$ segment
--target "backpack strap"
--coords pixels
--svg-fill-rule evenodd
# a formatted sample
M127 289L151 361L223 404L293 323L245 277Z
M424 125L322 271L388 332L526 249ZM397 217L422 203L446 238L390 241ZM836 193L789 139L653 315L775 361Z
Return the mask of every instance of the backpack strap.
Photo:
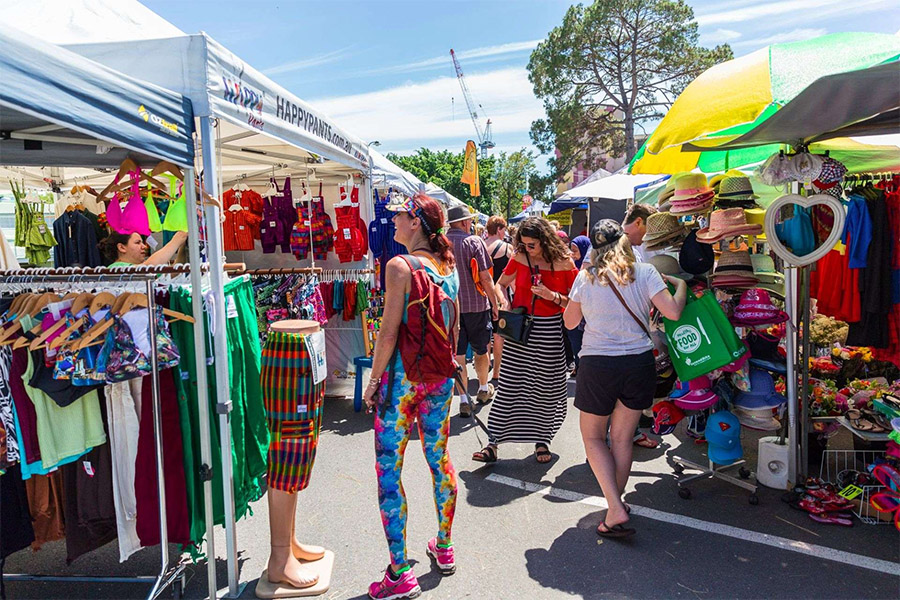
M414 255L410 254L403 254L399 255L408 265L412 271L418 270L424 268L422 261Z

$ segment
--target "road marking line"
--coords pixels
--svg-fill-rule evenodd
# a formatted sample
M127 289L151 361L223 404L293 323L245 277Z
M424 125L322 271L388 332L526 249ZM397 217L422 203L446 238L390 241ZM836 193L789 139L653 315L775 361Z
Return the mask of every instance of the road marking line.
M632 514L666 523L679 525L732 538L753 542L817 558L828 560L892 575L900 575L900 564L838 550L818 545L766 534L722 524L710 522L631 504ZM608 508L608 504L604 498L554 487L537 484L497 474L489 474L485 480L533 493L602 508Z

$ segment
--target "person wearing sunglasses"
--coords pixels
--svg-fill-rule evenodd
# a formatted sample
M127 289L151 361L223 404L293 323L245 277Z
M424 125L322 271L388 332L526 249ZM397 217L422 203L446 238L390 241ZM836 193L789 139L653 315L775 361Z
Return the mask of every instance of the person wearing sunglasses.
M565 419L567 404L567 368L562 325L562 313L568 301L568 295L577 274L569 249L545 218L528 216L519 226L514 243L517 250L497 283L501 302L506 305L506 289L515 284L512 308L522 307L533 316L533 326L526 342L505 339L500 374L499 388L491 408L488 421L489 445L473 455L473 460L488 463L497 462L498 444L506 442L535 444L535 458L541 464L552 460L549 445Z

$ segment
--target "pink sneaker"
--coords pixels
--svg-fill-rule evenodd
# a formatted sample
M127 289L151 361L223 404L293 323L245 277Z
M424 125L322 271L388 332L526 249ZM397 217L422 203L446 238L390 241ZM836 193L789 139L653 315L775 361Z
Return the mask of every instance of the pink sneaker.
M452 545L446 548L438 546L437 538L434 537L429 540L426 551L428 555L434 559L442 575L452 575L455 571L454 549Z
M390 567L388 567L382 580L371 584L368 591L369 597L376 600L396 600L416 598L421 595L421 589L411 568L398 576L397 580L392 580L389 575L390 571Z

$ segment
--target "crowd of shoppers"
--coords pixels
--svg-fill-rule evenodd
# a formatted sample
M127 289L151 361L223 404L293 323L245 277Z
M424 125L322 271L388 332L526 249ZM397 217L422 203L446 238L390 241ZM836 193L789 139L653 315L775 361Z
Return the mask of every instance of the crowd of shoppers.
M611 219L598 222L588 234L569 239L544 217L526 217L513 232L502 217L491 216L480 236L468 207L451 207L445 214L437 201L422 194L390 202L396 239L410 254L393 258L386 266L384 317L373 355L372 376L363 398L375 417L375 441L378 499L391 561L382 579L369 586L370 598L414 598L422 592L407 557L406 534L407 506L401 478L404 453L415 424L432 476L438 524L437 534L427 542L426 551L444 576L456 570L451 533L457 494L456 476L447 449L451 401L455 389L460 395L460 417L472 416L473 408L468 395L467 353L471 352L478 384L475 402L490 405L487 422L488 444L472 456L475 462L496 463L500 443L532 443L537 463L551 462L550 444L566 418L570 357L576 361L575 407L580 410L580 426L587 459L610 507L596 532L603 537L625 537L634 533L622 495L631 471L633 444L641 413L652 405L656 376L649 325L651 306L671 320L679 317L687 295L684 281L660 275L639 251L650 209L632 206L621 225ZM404 367L401 336L411 329L407 319L411 296L420 269L424 269L432 288L442 290L441 316L431 315L447 329L432 352L448 356L449 370L432 366L415 374ZM497 332L506 326L499 311L516 311L530 315L529 335L502 338Z

